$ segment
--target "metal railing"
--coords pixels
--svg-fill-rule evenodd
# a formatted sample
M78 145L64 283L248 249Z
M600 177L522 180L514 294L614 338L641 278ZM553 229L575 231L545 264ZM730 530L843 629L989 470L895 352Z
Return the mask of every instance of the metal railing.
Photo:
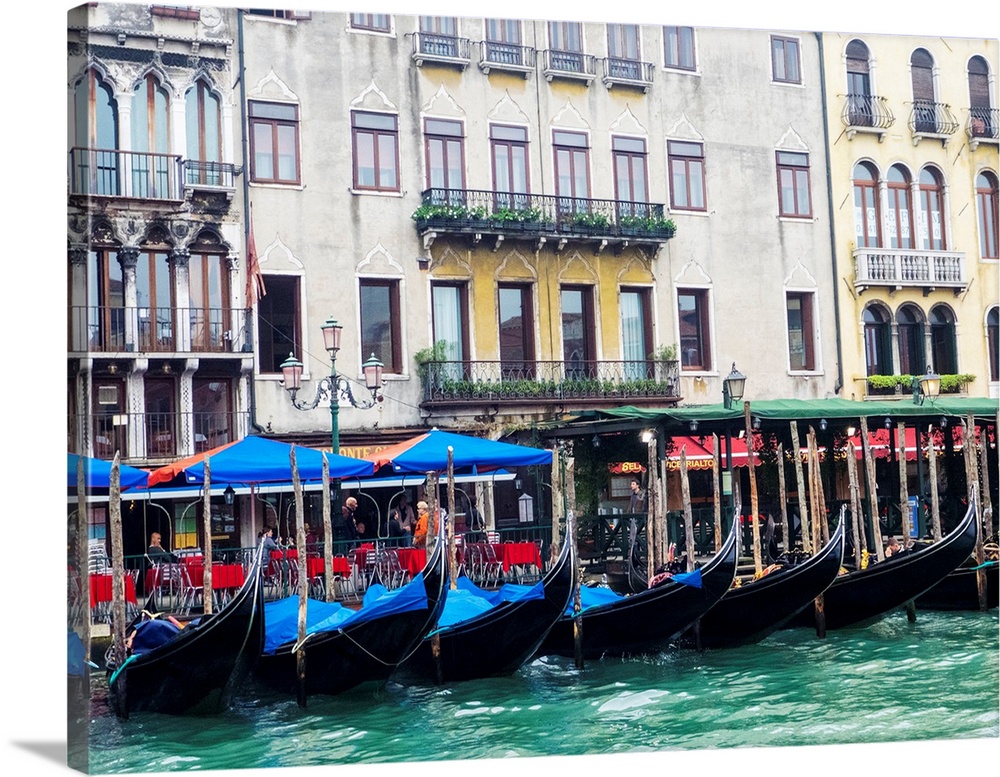
M588 81L596 77L596 57L580 52L556 50L543 50L543 73L548 77L556 75L571 78L580 78Z
M241 430L246 430L249 415L248 411L204 411L142 413L112 411L69 416L68 440L69 450L109 461L119 451L123 460L136 461L182 456L203 452L238 439ZM81 424L85 426L91 442L91 451L86 451L79 437ZM186 437L189 441L186 446L181 443Z
M951 111L949 105L928 100L914 100L908 124L910 131L915 134L952 135L960 126Z
M995 108L974 108L970 108L970 116L967 128L967 133L971 139L990 139L997 140L1000 136L1000 111Z
M653 360L629 361L505 361L496 361L432 361L421 365L425 402L446 401L493 401L614 399L629 400L646 397L661 399L679 397L679 361L662 362Z
M906 249L861 248L854 251L855 265L855 286L941 287L964 288L967 284L965 253Z
M674 236L675 228L674 221L664 218L664 204L477 190L429 189L422 192L422 205L413 216L419 230L431 229L474 233L488 231L503 233L527 233L533 236L548 234L646 239L664 241Z
M470 60L471 41L466 38L421 31L413 33L413 58L419 60L425 60L449 62L460 62L467 65Z
M160 200L183 200L180 183L182 179L181 158L175 155L107 149L99 149L75 147L69 151L69 179L71 195L81 195Z
M496 41L482 41L481 46L481 65L499 69L506 67L515 68L519 70L526 69L534 69L536 62L536 50L532 47Z
M74 352L135 352L142 353L241 352L249 342L249 310L218 308L165 308L110 306L71 306L69 310L69 351Z
M895 122L895 118L888 106L886 98L874 95L860 94L848 94L846 97L842 117L843 123L850 128L862 128L885 129L892 127Z
M191 160L187 160L183 162L184 176L184 185L188 188L208 188L228 190L233 190L235 185L236 166L231 163Z
M603 59L605 82L624 84L635 84L647 86L652 84L654 67L652 63L629 59L613 57Z

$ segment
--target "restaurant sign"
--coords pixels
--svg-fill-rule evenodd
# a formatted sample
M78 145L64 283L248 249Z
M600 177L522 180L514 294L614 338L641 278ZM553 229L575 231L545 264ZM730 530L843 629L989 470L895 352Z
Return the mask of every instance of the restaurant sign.
M639 462L614 462L608 464L609 472L614 475L622 475L641 474L646 472L646 467Z

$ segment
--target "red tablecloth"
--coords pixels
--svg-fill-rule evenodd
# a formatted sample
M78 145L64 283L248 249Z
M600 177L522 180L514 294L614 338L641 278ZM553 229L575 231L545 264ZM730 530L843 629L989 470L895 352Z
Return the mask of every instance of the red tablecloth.
M91 608L100 603L113 601L113 576L109 574L91 574L89 578L90 596L90 604ZM125 575L125 597L126 601L133 604L137 602L134 583L130 576Z
M325 564L323 558L310 556L307 560L308 576L309 578L325 576ZM334 556L332 559L332 574L349 575L351 570L346 558L342 556Z
M218 563L212 565L212 589L239 589L245 581L243 566L239 564L224 564ZM190 564L187 568L191 584L196 587L202 587L204 583L204 566L200 564Z
M424 548L398 548L397 553L401 567L409 573L412 577L420 573L426 565L427 556Z
M537 544L530 542L521 542L519 543L503 543L493 546L497 556L502 562L505 573L509 572L511 566L533 565L541 569L543 564Z

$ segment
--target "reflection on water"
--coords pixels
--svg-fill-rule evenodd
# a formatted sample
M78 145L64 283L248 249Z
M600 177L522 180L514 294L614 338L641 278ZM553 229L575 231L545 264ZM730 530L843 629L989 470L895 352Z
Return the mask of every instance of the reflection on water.
M998 614L992 613L921 612L913 624L901 612L865 629L833 631L822 641L803 629L779 632L758 645L706 652L675 649L650 658L591 662L578 671L570 659L547 657L535 661L512 676L436 687L389 685L357 689L336 697L313 697L304 711L294 701L255 687L225 714L205 719L136 714L129 722L117 721L106 707L104 678L94 680L89 765L91 773L157 772L233 768L375 763L726 748L1000 737L998 690Z

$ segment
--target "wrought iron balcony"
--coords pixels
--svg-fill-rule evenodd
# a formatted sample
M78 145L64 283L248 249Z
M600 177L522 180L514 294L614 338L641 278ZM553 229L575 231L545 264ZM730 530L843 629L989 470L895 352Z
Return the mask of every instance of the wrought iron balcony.
M591 403L604 400L620 403L642 404L647 400L658 403L679 399L679 362L650 360L630 361L432 361L421 365L425 404L463 404L545 402L571 403Z
M106 149L96 149L75 147L69 151L69 175L70 195L76 195L153 200L182 200L181 182L182 178L181 157L174 155Z
M211 412L196 411L177 413L119 413L109 409L92 413L69 416L68 442L70 451L110 460L117 450L124 460L137 461L152 459L172 458L200 453L241 438L248 427L249 413L245 411Z
M506 238L544 241L589 240L601 242L602 249L611 240L617 243L662 244L674 236L676 229L673 221L664 217L664 206L660 204L474 190L429 189L422 192L422 205L411 215L427 249L439 233L467 235L475 242L485 235L496 236L498 243Z
M482 71L487 74L492 70L522 73L526 79L535 69L536 61L536 50L532 47L494 41L484 41L480 43L481 53L479 66Z
M646 92L652 84L654 68L653 64L636 60L611 57L603 59L604 69L603 83L610 89L614 85L637 87Z
M1000 111L995 108L971 108L969 120L966 130L970 141L970 146L973 151L981 141L996 145L1000 140Z
M874 95L860 94L847 94L842 114L842 120L847 130L848 139L852 138L856 132L867 132L877 134L881 143L887 131L895 122L895 118L887 104L886 98Z
M69 352L145 353L241 352L251 347L248 329L249 311L242 309L159 308L114 306L70 306Z
M854 251L855 265L855 288L860 291L870 287L911 288L931 289L946 288L962 291L968 284L964 253L906 249L860 248Z
M543 55L543 74L549 82L557 78L585 81L588 85L596 76L596 58L592 55L585 54L580 52L555 50L544 50Z
M945 142L960 126L951 111L949 105L926 100L914 100L908 125L913 135L914 146L924 137L940 139Z
M411 57L417 66L422 66L425 62L457 66L463 69L469 64L471 56L471 41L466 38L427 32L414 32L413 37L413 52Z
M221 190L231 193L235 190L235 177L237 173L236 166L231 163L185 160L183 163L185 187L191 189L202 189Z

